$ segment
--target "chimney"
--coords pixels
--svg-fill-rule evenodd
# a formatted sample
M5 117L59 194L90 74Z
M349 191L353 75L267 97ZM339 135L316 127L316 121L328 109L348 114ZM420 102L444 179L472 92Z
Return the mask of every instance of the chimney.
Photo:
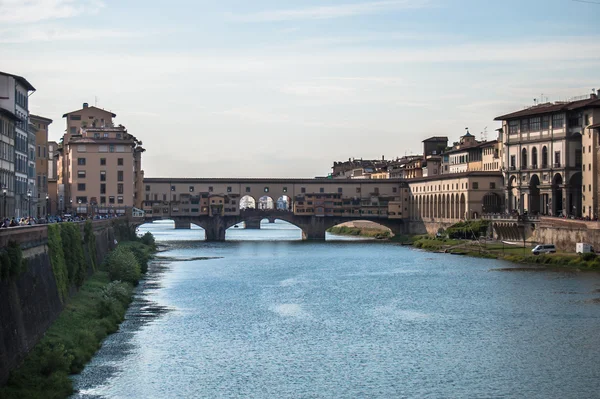
M383 154L382 157L382 161L386 160L385 159Z
M595 99L599 98L597 96L596 89L592 89L592 92L590 96L590 99Z
M83 108L85 108L83 109L88 108L89 104L86 102L87 103L83 103Z

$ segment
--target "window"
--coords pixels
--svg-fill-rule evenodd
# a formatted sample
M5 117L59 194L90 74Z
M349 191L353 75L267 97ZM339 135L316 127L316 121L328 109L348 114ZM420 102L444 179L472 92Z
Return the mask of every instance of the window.
M109 196L109 202L110 204L114 204L115 202L115 197L113 196Z
M540 117L530 118L530 130L533 131L539 131L541 127L541 119Z
M106 181L106 171L101 171L100 174L100 181Z
M509 124L509 134L517 134L518 132L518 128L519 124L518 121L510 121Z
M245 187L245 192L247 193L251 192L251 188L249 187Z
M230 186L227 187L227 192L230 193L232 192L232 187Z
M70 115L70 120L81 120L81 115Z
M559 129L564 127L564 121L565 115L563 114L556 114L554 115L553 116L552 125L554 129Z
M78 161L78 165L83 166L87 165L86 164L86 158L78 158L77 163Z
M590 125L589 114L585 114L584 118L585 120L585 126L586 126Z
M101 183L100 186L100 192L101 194L105 194L106 192L106 185L105 183Z
M575 166L577 167L581 167L582 165L582 152L580 149L576 149L575 152Z
M541 122L541 126L542 130L548 130L549 128L550 117L548 116L543 116Z
M342 187L338 187L338 193L342 193L343 191Z
M124 192L124 187L123 183L118 183L117 188L118 195L119 194L123 194Z
M397 191L397 187L393 187L392 190L393 193L396 193Z
M114 145L110 144L112 145L109 145L109 152L113 153L114 151L115 153L115 149Z
M474 189L478 189L478 182L473 182L472 187Z
M76 200L75 200L78 205L79 203L83 204L87 203L87 196L80 196L76 197Z
M548 151L546 146L545 145L542 149L542 168L547 168L548 166Z
M554 156L554 167L560 167L561 163L561 152L559 151L555 151Z
M84 145L78 145L77 148L78 152L86 152L86 146Z
M123 166L123 158L118 158L117 163L118 166Z
M359 187L356 188L356 193L361 193L361 188Z
M78 191L85 191L86 189L86 184L84 183L78 183L77 186Z
M521 133L528 132L529 132L529 119L522 119L520 125L521 129Z
M105 196L101 196L100 198L100 202L101 204L105 204L106 202L106 198Z
M264 192L267 193L269 192L269 187L264 187Z
M176 186L172 185L171 184L170 190L172 191L176 191Z
M150 185L146 185L145 187L145 191L151 191Z
M489 184L489 188L491 189L495 189L496 187L496 186L495 182L490 182Z
M324 193L324 188L321 187L319 190L320 193Z
M213 187L211 186L209 186L208 189L209 192L213 192Z
M105 166L106 164L106 158L101 158L100 160L100 164L101 166Z
M189 186L189 192L194 192L194 186Z
M78 178L86 178L86 171L81 171L81 170L77 172L78 176Z
M124 181L124 175L122 170L118 170L120 171L117 171L117 181L122 181L120 182Z
M301 187L301 193L306 193L306 188L305 187Z
M163 194L163 201L167 201L167 195L165 194Z

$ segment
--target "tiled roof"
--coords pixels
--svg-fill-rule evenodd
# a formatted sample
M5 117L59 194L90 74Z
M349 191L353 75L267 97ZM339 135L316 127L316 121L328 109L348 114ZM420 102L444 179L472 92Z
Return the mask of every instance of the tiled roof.
M497 117L493 120L499 120L497 121L512 119L528 116L538 115L563 111L571 111L584 108L593 107L593 108L600 107L600 99L593 96L588 99L581 100L564 103L546 103L535 106L519 111Z
M36 89L23 77L16 75L0 71L0 73L1 75L10 76L14 78L14 79L18 81L30 91L35 91Z
M113 116L111 117L116 117L116 114L115 114L111 112L94 106L90 106L90 107L78 109L79 110L72 111L64 114L63 117L63 118L70 114L82 111L83 110L89 108L91 109L92 108L109 113Z
M434 136L424 140L423 141L423 142L438 141L448 141L448 137L444 136Z

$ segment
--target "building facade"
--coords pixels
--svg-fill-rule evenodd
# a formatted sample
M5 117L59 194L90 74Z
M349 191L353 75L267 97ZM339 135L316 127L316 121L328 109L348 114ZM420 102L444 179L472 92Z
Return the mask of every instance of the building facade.
M36 131L35 136L35 163L36 179L35 184L37 189L35 197L34 216L40 218L44 218L48 215L49 201L50 203L48 182L49 176L49 165L50 161L48 143L48 134L49 126L52 122L52 120L44 117L31 114L30 121Z
M577 217L586 216L593 217L597 216L597 190L594 186L595 146L594 136L589 128L593 121L600 119L600 101L594 93L587 98L574 101L540 104L532 107L495 118L502 122L503 150L502 168L505 178L505 201L509 211L524 213L543 214L559 216L566 215Z
M2 202L0 210L0 214L2 218L15 216L15 126L18 121L18 119L14 113L1 107L0 109L0 195L2 195Z
M64 192L58 191L58 196L64 195L65 211L74 214L120 214L125 213L127 208L135 206L136 173L141 176L141 170L135 169L141 165L141 143L122 126L114 127L80 127L78 133L69 133L68 143L64 143L60 151L60 163L66 177L61 183L65 188Z
M16 115L14 143L14 173L15 177L14 186L14 204L12 215L16 217L29 216L29 209L31 205L31 201L35 188L35 135L30 132L29 119L29 95L36 90L26 79L20 76L3 72L0 72L0 107Z

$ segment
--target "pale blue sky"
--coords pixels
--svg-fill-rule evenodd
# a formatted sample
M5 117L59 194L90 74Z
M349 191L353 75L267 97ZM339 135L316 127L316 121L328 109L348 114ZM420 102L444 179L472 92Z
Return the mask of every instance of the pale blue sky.
M38 89L30 101L32 112L54 119L50 136L57 140L64 130L63 113L79 108L85 101L113 111L118 115L116 120L144 142L146 176L228 177L237 176L308 177L327 174L333 161L351 157L390 158L421 150L421 140L433 135L446 135L454 142L467 126L477 136L487 126L488 138L494 138L495 116L530 105L542 95L552 101L590 93L592 88L600 89L600 4L561 0L442 0L222 1L0 0L0 70L23 75Z

